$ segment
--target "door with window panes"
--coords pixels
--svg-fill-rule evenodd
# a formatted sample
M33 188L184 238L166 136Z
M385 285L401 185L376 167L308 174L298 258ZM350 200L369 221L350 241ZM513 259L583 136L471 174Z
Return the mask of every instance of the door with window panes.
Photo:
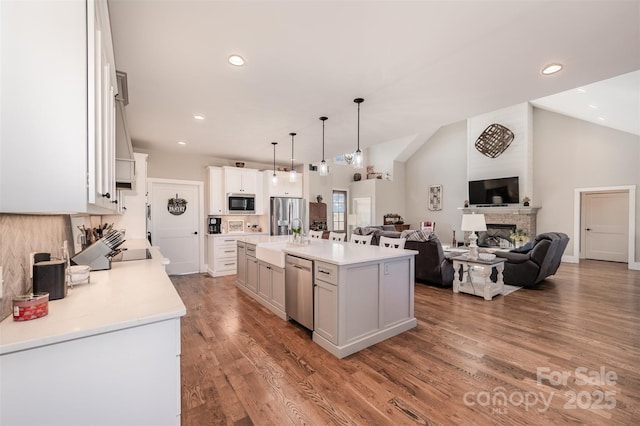
M332 208L333 212L332 219L332 230L335 232L346 232L347 226L346 220L347 218L347 191L334 190L333 193Z

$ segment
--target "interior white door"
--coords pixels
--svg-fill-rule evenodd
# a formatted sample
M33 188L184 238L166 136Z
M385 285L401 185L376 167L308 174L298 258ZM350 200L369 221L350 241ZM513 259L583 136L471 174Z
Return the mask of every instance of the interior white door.
M200 247L199 242L199 216L200 206L199 187L194 184L168 183L161 182L150 182L151 210L151 234L152 244L159 247L164 256L170 260L170 264L166 268L168 274L173 275L190 274L199 272ZM183 199L187 201L183 212L181 208L169 207L171 199Z
M623 262L628 262L628 227L629 201L627 192L605 192L601 193L583 193L584 228L585 240L585 258L590 259Z

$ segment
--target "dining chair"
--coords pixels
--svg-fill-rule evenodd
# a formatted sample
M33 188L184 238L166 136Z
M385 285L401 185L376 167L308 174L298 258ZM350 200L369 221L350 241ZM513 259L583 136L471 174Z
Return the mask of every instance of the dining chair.
M345 240L346 233L339 233L331 231L329 234L329 241L344 242Z
M352 234L351 237L350 242L357 244L366 245L370 245L373 235L360 235Z
M322 239L323 231L316 231L310 230L309 233L309 237L315 239Z
M379 242L379 246L384 247L403 249L405 245L406 239L407 238L393 238L382 236L380 236Z

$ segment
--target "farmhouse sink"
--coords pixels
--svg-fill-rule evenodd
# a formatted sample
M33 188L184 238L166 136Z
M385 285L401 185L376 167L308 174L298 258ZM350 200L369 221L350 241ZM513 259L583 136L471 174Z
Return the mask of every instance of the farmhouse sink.
M285 264L285 254L283 250L287 246L288 242L278 242L274 243L261 243L257 244L256 249L256 258L263 261L271 264L280 268L284 268Z
M259 243L256 246L256 258L263 261L284 269L285 263L285 259L286 253L282 250L288 247L301 247L308 246L313 242L307 239L306 239L300 242L286 241L269 242Z

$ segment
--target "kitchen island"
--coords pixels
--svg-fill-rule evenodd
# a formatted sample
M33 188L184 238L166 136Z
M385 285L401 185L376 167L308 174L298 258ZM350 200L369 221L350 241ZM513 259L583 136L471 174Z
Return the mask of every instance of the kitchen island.
M69 290L65 298L49 302L48 316L25 322L15 322L11 316L0 322L0 398L2 402L0 424L60 424L71 425L180 424L180 317L186 314L185 307L164 269L162 254L156 248L150 248L152 259L113 263L110 270L91 272L90 283L77 285ZM135 242L126 242L135 249Z
M415 327L414 306L414 261L415 251L333 242L326 240L313 240L308 244L295 244L282 237L266 237L257 239L240 238L238 251L239 263L244 260L240 258L244 252L247 269L238 275L238 287L259 301L264 299L254 288L259 289L262 275L257 275L254 283L254 274L250 272L253 260L269 265L280 273L284 265L285 256L289 255L313 261L314 322L312 338L315 342L338 358L342 358ZM284 275L281 283L277 283L274 291L272 274L270 297L281 294L281 302L284 306ZM282 309L280 317L287 319L286 312Z

